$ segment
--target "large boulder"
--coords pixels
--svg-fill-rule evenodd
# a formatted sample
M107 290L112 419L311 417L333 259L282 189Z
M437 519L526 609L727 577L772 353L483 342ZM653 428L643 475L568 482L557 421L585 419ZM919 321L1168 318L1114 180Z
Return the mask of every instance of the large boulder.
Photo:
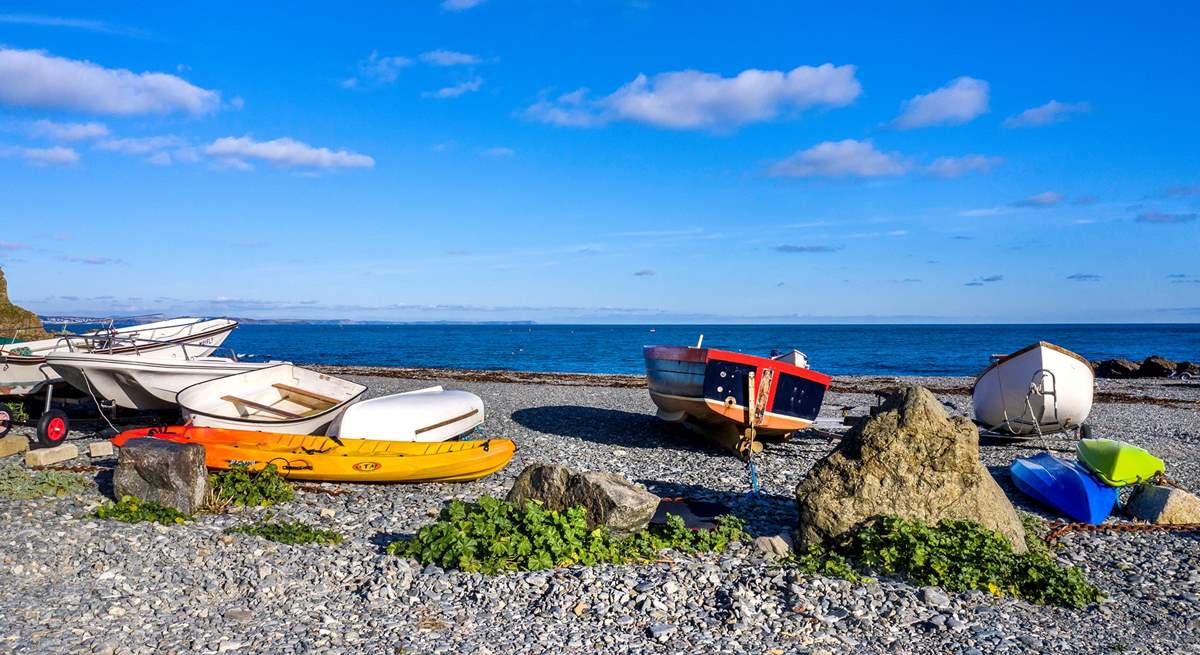
M507 501L520 505L527 500L537 500L549 509L559 511L576 506L583 506L587 511L589 527L605 526L615 535L625 535L646 529L661 500L643 487L617 474L601 472L577 472L563 466L548 464L532 464L521 472L507 495Z
M194 514L204 502L208 491L208 477L205 465L205 452L203 447L197 444L184 444L151 438L130 440L120 450L113 480L114 494L117 498L129 495L173 508L185 514Z
M799 545L836 543L867 519L879 515L892 515L933 525L943 519L970 519L1005 536L1017 552L1027 551L1022 524L1017 512L979 459L978 429L965 417L950 417L935 396L924 387L912 386L902 388L883 402L879 412L849 431L836 450L817 463L796 490L799 519L796 537Z
M1184 361L1177 364L1176 369L1176 373L1181 375L1200 376L1200 363Z
M8 295L7 284L3 271L0 269L0 344L5 343L15 337L15 341L30 341L50 337L44 330L41 320L33 313L11 303Z
M1168 377L1174 373L1177 365L1176 363L1160 356L1150 356L1143 361L1138 371L1138 377L1151 378Z
M1181 489L1157 485L1147 485L1132 496L1126 507L1126 511L1133 517L1156 524L1169 525L1200 524L1200 498Z
M1097 378L1120 379L1127 379L1137 376L1140 364L1127 359L1118 358L1100 361L1095 364L1095 375Z

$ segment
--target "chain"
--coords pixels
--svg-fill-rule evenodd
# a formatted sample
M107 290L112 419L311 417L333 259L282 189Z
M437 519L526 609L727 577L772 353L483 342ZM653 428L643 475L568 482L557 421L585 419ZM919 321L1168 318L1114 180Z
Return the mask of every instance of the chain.
M1078 532L1083 533L1140 533L1163 532L1195 532L1200 531L1200 523L1186 524L1166 525L1143 523L1130 523L1094 525L1083 523L1055 523L1049 533L1042 538L1048 543L1052 543L1066 534Z

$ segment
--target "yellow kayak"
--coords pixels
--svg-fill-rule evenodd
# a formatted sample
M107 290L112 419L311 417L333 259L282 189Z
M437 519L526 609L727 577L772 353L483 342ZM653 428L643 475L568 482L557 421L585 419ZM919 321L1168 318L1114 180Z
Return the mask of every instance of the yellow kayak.
M206 465L211 469L227 469L236 464L248 465L254 471L272 463L287 479L347 482L450 482L475 480L500 470L510 461L516 450L515 443L508 439L424 443L371 440L336 440L322 436L295 435L185 426L129 430L113 438L112 442L120 447L132 439L150 437L185 443L195 443L205 447Z

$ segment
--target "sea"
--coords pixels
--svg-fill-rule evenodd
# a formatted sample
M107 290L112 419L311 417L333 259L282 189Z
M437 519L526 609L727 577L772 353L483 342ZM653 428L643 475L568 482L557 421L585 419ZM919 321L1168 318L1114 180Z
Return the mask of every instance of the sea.
M285 360L293 363L558 372L643 374L642 348L646 345L695 345L703 335L703 346L761 355L796 349L807 354L811 368L832 375L972 376L986 366L992 354L1008 353L1040 340L1052 342L1094 360L1122 357L1139 361L1152 354L1178 361L1200 361L1200 324L910 325L604 325L511 324L250 324L242 324L225 343L248 361Z

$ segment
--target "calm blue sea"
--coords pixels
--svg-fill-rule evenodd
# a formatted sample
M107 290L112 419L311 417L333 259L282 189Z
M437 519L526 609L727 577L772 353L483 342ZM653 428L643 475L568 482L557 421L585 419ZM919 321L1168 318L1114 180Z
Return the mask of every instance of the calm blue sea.
M830 374L925 375L973 375L986 365L991 354L1010 352L1040 339L1056 343L1093 360L1120 357L1139 360L1153 353L1177 360L1200 361L1200 325L684 325L374 325L250 324L239 327L225 344L256 360L278 359L304 363L602 373L643 373L642 346L695 344L698 336L704 334L704 345L752 354L796 348L809 355L811 368Z

